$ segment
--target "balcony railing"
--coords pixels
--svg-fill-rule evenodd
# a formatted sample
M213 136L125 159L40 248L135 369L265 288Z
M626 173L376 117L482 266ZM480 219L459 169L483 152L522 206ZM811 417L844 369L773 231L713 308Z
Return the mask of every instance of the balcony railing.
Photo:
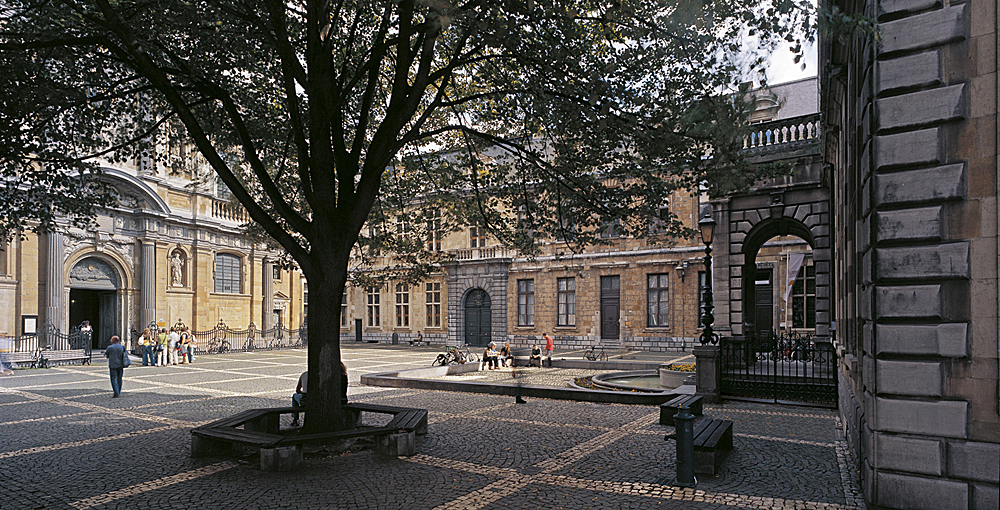
M460 249L455 251L457 260L477 260L497 258L506 258L515 257L516 251L500 246L495 247Z
M820 133L820 116L815 114L792 118L753 125L749 134L744 137L743 149L753 152L772 152L797 149L803 145L810 144L818 140Z
M220 200L213 200L212 211L212 217L215 218L240 223L245 223L249 221L249 217L244 208L241 206L228 201Z

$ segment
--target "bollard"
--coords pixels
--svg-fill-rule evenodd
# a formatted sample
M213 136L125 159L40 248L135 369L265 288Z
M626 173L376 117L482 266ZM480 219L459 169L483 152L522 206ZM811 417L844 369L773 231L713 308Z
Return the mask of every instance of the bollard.
M684 487L694 487L698 484L694 474L694 426L695 416L691 413L688 405L682 405L674 418L675 422L675 434L665 436L665 440L675 439L677 443L676 452L676 479L673 485Z

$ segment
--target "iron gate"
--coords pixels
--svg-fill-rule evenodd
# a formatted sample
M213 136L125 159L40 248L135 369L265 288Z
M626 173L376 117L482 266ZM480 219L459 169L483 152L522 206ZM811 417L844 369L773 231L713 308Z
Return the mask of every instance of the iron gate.
M796 402L835 407L837 400L836 357L832 344L825 342L815 342L811 335L787 334L778 335L765 333L733 338L723 338L721 344L721 359L722 371L721 392L728 397L739 397L770 400L776 402Z

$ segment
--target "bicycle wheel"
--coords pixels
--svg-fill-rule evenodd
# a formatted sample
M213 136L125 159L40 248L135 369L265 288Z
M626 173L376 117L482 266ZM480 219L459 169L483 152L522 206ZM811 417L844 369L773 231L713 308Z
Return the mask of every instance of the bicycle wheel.
M595 357L592 350L589 351L585 352L583 356L584 358L590 361L595 361L596 359L596 355Z
M478 362L481 360L480 359L478 355L474 353L470 353L467 357L467 361L470 362Z
M608 357L606 353L605 352L601 352L597 358L601 361L605 362L608 361Z
M436 359L432 362L432 366L442 366L446 364L446 359L445 355L441 354L439 354Z

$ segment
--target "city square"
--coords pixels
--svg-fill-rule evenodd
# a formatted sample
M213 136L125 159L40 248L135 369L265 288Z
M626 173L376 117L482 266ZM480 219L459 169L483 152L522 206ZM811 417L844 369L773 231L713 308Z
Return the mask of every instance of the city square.
M860 508L856 478L836 426L836 414L831 410L734 402L706 407L706 415L735 421L735 449L716 478L700 479L697 489L681 489L668 484L674 474L674 445L662 438L674 428L657 424L657 407L531 399L518 406L511 397L475 394L359 386L360 375L428 366L436 349L350 344L344 348L345 363L349 368L349 400L428 409L429 433L418 438L415 456L392 458L377 455L360 443L345 451L310 448L300 469L285 473L263 473L252 457L189 458L191 428L253 407L285 407L306 361L304 349L198 356L192 365L143 368L138 362L126 369L121 399L111 399L106 363L96 358L93 366L62 366L41 370L21 370L0 380L0 431L2 435L0 508L216 508L221 509L300 508ZM560 369L519 368L530 371L557 373Z

